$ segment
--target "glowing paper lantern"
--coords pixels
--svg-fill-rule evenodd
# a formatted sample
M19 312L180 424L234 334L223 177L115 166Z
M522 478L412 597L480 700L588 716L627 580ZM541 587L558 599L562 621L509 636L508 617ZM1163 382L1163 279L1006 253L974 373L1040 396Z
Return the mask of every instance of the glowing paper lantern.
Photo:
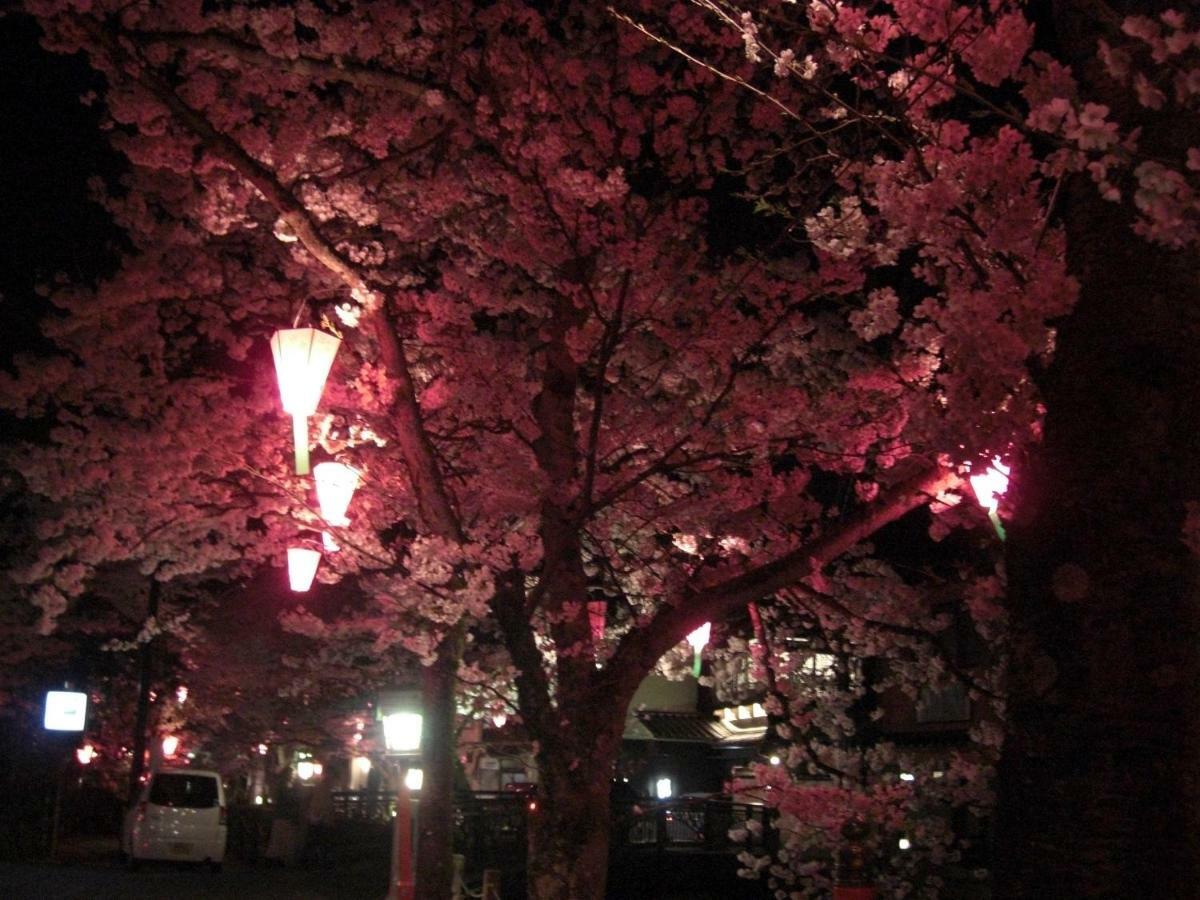
M76 749L76 758L80 765L89 765L98 753L92 744L88 743Z
M179 738L173 735L169 735L162 740L162 752L164 757L169 758L174 757L179 747Z
M689 644L693 647L694 653L694 657L693 672L694 676L699 677L701 669L701 653L703 649L709 641L711 633L711 622L706 622L688 635L686 639Z
M301 475L309 473L307 417L315 412L323 391L325 382L341 342L338 338L313 328L295 328L278 330L271 340L271 345L283 409L293 417L296 473Z
M415 753L420 749L423 726L423 716L416 712L403 711L388 714L382 717L386 749L391 753Z
M349 524L345 514L360 480L360 474L354 469L339 462L322 462L313 467L313 474L316 485L316 493L322 516L329 525L340 526ZM334 553L338 548L332 537L327 533L322 536L325 548Z
M969 480L979 503L987 512L988 516L1001 540L1005 540L1005 532L998 515L999 500L1007 490L1011 468L1000 461L999 457L994 457L991 464L982 474L970 476Z
M287 554L290 589L296 592L307 592L311 586L321 557L320 551L305 547L288 547Z

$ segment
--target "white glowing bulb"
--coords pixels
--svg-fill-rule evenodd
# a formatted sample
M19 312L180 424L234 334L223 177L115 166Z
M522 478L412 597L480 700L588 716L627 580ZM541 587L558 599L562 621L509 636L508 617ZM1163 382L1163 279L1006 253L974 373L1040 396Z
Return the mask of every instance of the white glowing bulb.
M900 850L905 851L909 850L911 847L911 841L907 838L900 838L898 842L898 846Z
M418 768L407 769L404 778L405 786L411 791L419 791L423 784L423 770Z
M179 747L179 738L173 735L169 735L162 740L162 752L164 757L174 757Z
M655 796L659 799L669 799L673 793L673 789L672 780L667 777L660 777L655 782Z
M89 743L77 748L75 753L77 761L82 765L89 765L97 755L97 751L93 745Z
M299 778L304 781L310 780L316 773L316 765L310 760L300 760L296 766L296 773Z

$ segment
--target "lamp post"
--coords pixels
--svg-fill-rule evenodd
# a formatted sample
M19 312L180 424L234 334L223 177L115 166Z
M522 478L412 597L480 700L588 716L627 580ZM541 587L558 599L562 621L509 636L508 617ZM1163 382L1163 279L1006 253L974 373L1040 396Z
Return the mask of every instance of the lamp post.
M416 897L413 858L414 817L411 805L410 791L420 790L419 768L406 768L405 761L420 757L423 720L419 693L415 691L392 691L382 693L379 698L378 708L387 752L394 762L394 772L397 782L397 797L389 888L386 900L412 900Z
M277 330L270 342L277 376L283 409L293 417L295 469L297 475L309 474L307 417L315 412L323 391L325 382L341 342L338 338L313 328L294 328Z
M994 457L991 464L982 474L971 475L969 480L980 506L987 510L988 517L1002 541L1006 539L1006 533L998 514L999 499L1007 491L1011 469L1001 461L999 457Z

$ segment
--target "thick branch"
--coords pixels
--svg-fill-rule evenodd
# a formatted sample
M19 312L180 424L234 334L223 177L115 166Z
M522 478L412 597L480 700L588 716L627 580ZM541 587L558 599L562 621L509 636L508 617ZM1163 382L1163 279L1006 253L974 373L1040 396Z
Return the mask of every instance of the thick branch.
M658 659L693 630L707 621L719 621L738 609L818 572L827 564L886 525L927 502L939 493L956 485L960 479L951 468L937 466L893 488L868 508L832 526L825 534L799 549L744 573L710 585L694 585L660 609L645 627L629 632L609 664L618 670L629 673L627 677L639 679L654 666Z

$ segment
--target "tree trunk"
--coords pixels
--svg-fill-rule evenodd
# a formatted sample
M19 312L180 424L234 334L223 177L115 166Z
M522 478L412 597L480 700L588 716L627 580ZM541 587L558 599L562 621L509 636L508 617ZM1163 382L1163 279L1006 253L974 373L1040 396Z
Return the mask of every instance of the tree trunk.
M529 852L527 870L527 893L529 900L602 900L605 896L610 835L610 783L616 753L599 751L572 768L564 759L542 762L542 792L549 802L540 802L529 818Z
M447 636L439 648L437 659L433 664L422 669L422 702L423 706L422 751L423 782L420 793L416 882L418 895L423 900L448 900L452 896L454 780L456 755L455 704L457 669L462 650L462 630L460 626Z
M1012 627L1007 738L1000 763L997 897L1194 898L1200 878L1200 739L1200 597L1196 559L1182 541L1188 501L1200 500L1200 302L1195 254L1154 249L1134 236L1121 206L1099 200L1093 187L1082 180L1068 188L1066 209L1070 263L1083 288L1078 307L1060 331L1056 359L1042 386L1048 409L1043 442L1015 472L1016 518L1008 532L1009 609ZM1081 54L1089 36L1072 4L1060 4L1059 37Z

